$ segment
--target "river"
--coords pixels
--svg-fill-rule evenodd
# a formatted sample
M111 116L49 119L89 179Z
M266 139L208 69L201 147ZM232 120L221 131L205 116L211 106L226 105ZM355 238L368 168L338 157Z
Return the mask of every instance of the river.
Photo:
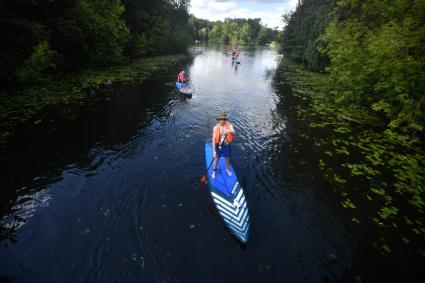
M0 199L2 238L0 249L0 281L17 282L313 282L353 280L356 276L357 264L367 254L357 251L357 240L345 228L349 222L339 215L326 191L321 191L311 183L295 182L285 174L285 149L292 141L287 129L296 130L285 108L286 87L275 87L273 80L280 56L275 50L263 47L242 48L240 65L234 65L221 47L196 47L198 53L191 62L142 85L114 86L109 98L81 108L76 118L68 120L52 115L52 123L42 130L23 132L4 150L2 161L2 191ZM205 170L204 141L211 136L216 116L225 110L236 131L231 161L247 196L251 225L248 243L243 247L224 227L211 201L207 187L198 183ZM192 99L181 97L174 91L174 80L179 69L187 69L194 92Z

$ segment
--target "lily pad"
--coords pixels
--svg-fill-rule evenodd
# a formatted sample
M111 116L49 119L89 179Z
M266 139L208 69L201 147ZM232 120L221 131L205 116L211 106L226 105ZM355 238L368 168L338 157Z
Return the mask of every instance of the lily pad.
M337 255L332 253L330 255L329 253L329 258L333 261L337 261L338 259Z
M387 245L383 245L382 247L386 252L391 253L391 250Z

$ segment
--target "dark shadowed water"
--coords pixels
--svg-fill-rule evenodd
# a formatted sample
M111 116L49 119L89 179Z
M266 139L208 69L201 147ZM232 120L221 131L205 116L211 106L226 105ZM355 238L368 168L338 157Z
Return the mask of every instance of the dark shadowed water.
M78 117L72 120L52 116L53 121L37 131L22 131L2 154L2 176L0 198L2 237L0 249L0 275L3 281L20 282L298 282L342 281L345 271L352 269L354 241L327 204L326 197L312 187L289 182L284 173L282 149L290 143L287 133L288 116L280 109L285 102L285 88L276 89L271 82L280 57L275 50L264 48L247 48L242 50L240 66L234 66L222 49L198 47L199 53L189 65L178 66L188 70L194 92L192 100L181 97L174 90L175 71L142 85L116 87L111 98L79 110ZM211 136L216 117L220 111L226 111L237 132L233 145L232 163L246 192L251 221L250 236L247 246L241 246L224 227L210 199L207 189L196 182L205 171L204 140Z

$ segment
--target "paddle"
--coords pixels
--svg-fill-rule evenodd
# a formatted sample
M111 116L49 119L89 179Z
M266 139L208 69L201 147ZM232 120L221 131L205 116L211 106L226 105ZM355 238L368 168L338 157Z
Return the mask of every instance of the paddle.
M204 185L207 183L206 176L210 168L214 161L214 155L213 158L207 169L205 173L200 179L200 183ZM226 133L225 137L221 143L220 143L219 147L221 150L221 147L224 142L227 138L227 134Z

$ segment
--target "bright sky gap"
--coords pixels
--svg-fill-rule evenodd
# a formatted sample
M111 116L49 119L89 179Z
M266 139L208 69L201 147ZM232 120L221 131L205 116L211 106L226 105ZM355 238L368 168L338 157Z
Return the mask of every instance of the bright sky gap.
M195 17L214 21L219 20L223 21L226 18L261 18L261 23L271 28L277 27L282 30L283 24L281 17L283 13L294 9L298 1L299 0L191 0L191 6L190 11Z

